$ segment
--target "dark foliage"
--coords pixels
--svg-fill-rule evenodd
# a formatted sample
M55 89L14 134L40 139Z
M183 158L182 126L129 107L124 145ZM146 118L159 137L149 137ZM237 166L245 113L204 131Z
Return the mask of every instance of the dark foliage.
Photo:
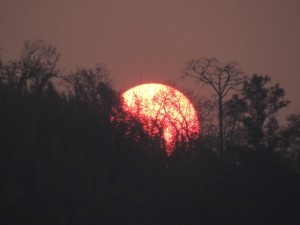
M79 69L75 72L77 81L77 94L64 95L57 92L58 88L50 78L41 86L26 85L19 89L17 85L23 69L15 75L17 83L7 81L9 71L13 71L13 63L0 63L0 176L1 180L0 191L0 224L55 224L60 225L93 224L150 224L166 225L183 224L246 224L299 224L300 198L300 177L295 167L290 165L290 157L283 157L280 151L266 151L262 145L259 149L233 142L226 150L222 160L206 145L205 137L200 137L195 147L187 150L180 146L167 158L160 137L149 137L143 130L139 121L123 113L118 95L112 88L107 80L101 78L98 83L90 82L99 71L98 67L94 70ZM282 132L285 138L281 145L291 147L291 142L296 143L299 129L292 124L300 119L295 116L288 119L291 123ZM292 145L294 152L299 151L299 143ZM24 83L30 82L31 77L24 77ZM15 64L21 65L22 59ZM40 90L38 98L36 90Z

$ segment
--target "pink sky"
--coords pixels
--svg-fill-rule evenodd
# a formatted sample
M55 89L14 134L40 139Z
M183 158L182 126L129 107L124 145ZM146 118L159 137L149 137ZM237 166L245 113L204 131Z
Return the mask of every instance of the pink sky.
M213 56L218 58L223 62L234 60L238 61L247 74L258 73L270 75L273 82L278 82L286 89L287 97L292 103L285 112L290 113L300 111L299 97L300 73L300 1L293 0L144 0L0 0L0 41L1 55L4 60L16 59L25 40L43 39L56 46L61 53L60 66L68 72L77 66L92 67L99 62L106 63L111 70L115 88L119 90L125 90L141 82L163 82L170 79L177 81L178 86L188 87L195 90L199 88L190 81L180 79L185 62L189 59L204 56ZM200 89L201 95L209 95L205 89Z

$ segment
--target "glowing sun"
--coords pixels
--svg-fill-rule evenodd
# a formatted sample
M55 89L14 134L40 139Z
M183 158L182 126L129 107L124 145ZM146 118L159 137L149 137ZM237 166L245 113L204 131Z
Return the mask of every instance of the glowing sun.
M136 117L142 122L144 130L150 135L157 135L161 131L166 144L167 154L171 153L174 148L175 144L185 141L188 145L191 140L198 137L200 128L198 117L194 107L187 97L186 97L180 92L172 87L165 85L153 83L149 83L147 84L139 85L130 89L123 93L124 105L124 109Z

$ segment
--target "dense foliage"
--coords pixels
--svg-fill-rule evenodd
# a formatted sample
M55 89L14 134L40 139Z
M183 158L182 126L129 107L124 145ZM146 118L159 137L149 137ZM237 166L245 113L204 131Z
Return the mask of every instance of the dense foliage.
M119 95L111 86L108 70L101 64L92 69L79 68L74 72L64 75L57 69L58 52L54 47L42 41L25 43L21 58L14 61L5 62L0 61L0 174L1 182L0 203L1 207L0 224L93 224L156 224L160 225L189 224L273 224L299 224L300 198L300 151L299 114L289 115L286 126L280 127L276 119L276 112L289 103L283 99L285 91L277 85L266 87L271 78L259 75L254 75L245 81L242 92L235 95L224 104L224 130L224 157L219 157L217 149L218 132L210 132L204 129L218 126L209 125L203 120L202 135L192 147L178 146L170 157L166 156L161 137L149 137L143 130L139 121L123 112Z

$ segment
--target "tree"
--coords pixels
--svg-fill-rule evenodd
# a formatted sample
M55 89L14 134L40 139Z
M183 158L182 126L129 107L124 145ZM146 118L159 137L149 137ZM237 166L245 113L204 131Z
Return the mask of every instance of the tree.
M281 129L280 134L281 139L280 140L280 145L281 151L285 157L289 158L299 172L300 168L300 113L297 114L292 114L287 117L287 122L286 126Z
M71 96L74 97L77 105L81 104L85 104L91 107L95 112L100 113L100 111L104 109L104 105L109 103L113 103L114 101L111 97L116 97L112 90L111 85L111 80L109 77L109 71L104 64L97 64L94 69L81 68L77 68L76 72L71 72L70 74L61 77L67 84L70 91Z
M244 75L238 63L234 62L229 62L224 65L221 64L217 58L213 58L201 57L203 58L189 60L186 64L184 76L198 80L200 82L210 86L216 94L218 99L218 113L219 125L220 157L223 157L224 144L223 135L223 101L226 95L232 90L236 90L238 86L242 83L244 79Z
M41 96L43 90L47 84L50 80L58 75L57 65L60 55L56 49L56 48L49 44L43 40L32 41L25 41L24 46L22 50L21 59L20 61L22 73L20 80L20 85L29 85L30 88L37 97Z
M226 146L230 147L243 144L242 143L243 137L243 135L245 131L243 124L243 120L245 116L246 108L246 104L244 100L237 94L233 94L231 99L230 99L224 103L224 137Z
M0 81L5 84L8 88L16 90L21 93L30 92L34 94L36 98L40 98L49 81L58 75L57 65L60 55L56 49L56 48L49 44L43 40L39 40L35 41L25 41L21 54L20 60L14 60L10 61L6 64L1 66Z
M193 104L194 107L197 113L200 125L200 134L198 141L200 146L206 146L206 148L211 150L212 151L217 152L219 148L218 141L218 127L217 120L218 116L217 103L216 99L213 96L209 97L202 96L198 93L193 92L195 91L190 90L186 90L185 93Z
M267 127L274 127L270 130L274 130L277 127L276 122L274 117L278 111L282 108L286 107L289 103L289 101L283 99L285 93L284 89L280 87L278 83L273 86L268 87L267 84L271 81L270 77L261 75L254 74L250 79L245 80L242 91L242 96L243 100L246 104L246 112L244 120L244 124L247 129L248 143L254 147L259 148L266 145Z

